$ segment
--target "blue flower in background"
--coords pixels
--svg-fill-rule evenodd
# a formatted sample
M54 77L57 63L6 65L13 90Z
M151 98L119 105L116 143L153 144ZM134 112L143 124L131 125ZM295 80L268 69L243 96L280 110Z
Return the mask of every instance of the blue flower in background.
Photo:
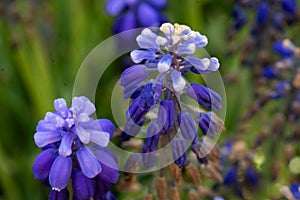
M233 9L232 16L234 19L234 28L237 30L241 29L246 23L247 19L247 17L245 11L243 7L237 4L236 4Z
M300 184L298 183L294 183L296 184L292 184L290 187L290 190L293 196L296 200L300 199Z
M155 27L160 25L165 21L165 17L160 12L166 7L167 1L165 0L106 0L106 11L109 15L117 17L115 22L113 26L113 33L119 33L128 30L141 27Z
M247 21L251 21L250 17L248 17L247 12L255 9L256 14L252 24L251 33L252 36L255 37L265 32L269 32L273 28L278 31L283 31L286 26L294 23L297 19L297 4L296 0L283 0L271 2L269 1L240 1L240 0L235 3L233 8L232 15L234 22L234 30L238 31L245 25Z
M296 13L297 8L297 4L296 0L282 0L282 6L283 10L287 12L287 13L294 14Z
M223 185L233 190L237 196L244 200L245 193L244 195L245 189L256 189L260 182L259 172L254 168L254 164L253 159L251 156L253 154L252 150L248 150L245 142L241 140L233 141L230 140L223 143L221 150L220 160L221 164L224 169L223 181ZM220 186L219 184L216 188Z
M50 185L51 189L49 199L68 199L69 194L66 188L70 178L72 179L73 199L88 199L92 197L96 199L103 199L109 190L111 184L117 182L119 176L119 172L116 157L110 151L105 148L108 144L114 132L114 126L109 120L103 119L95 119L90 117L96 110L94 104L87 98L82 96L73 98L71 107L69 109L65 100L61 98L54 101L54 107L57 112L47 112L44 119L38 123L34 137L35 144L44 150L37 156L34 162L32 171L35 177Z
M299 93L299 72L298 68L299 56L300 49L296 46L290 41L290 40L286 39L281 41L275 42L273 46L274 51L280 55L280 60L276 62L272 65L265 68L262 74L264 78L268 79L269 83L273 83L272 91L270 93L270 99L277 99L284 98L288 96L292 96ZM290 99L295 99L296 102L295 96Z
M196 83L188 84L183 75L190 71L197 74L204 74L209 72L218 70L219 66L218 59L214 57L210 58L198 58L191 55L195 53L196 49L205 47L208 42L206 36L202 35L198 32L191 30L188 26L176 24L164 23L155 31L148 28L144 29L136 39L140 49L132 51L130 55L135 65L127 69L122 73L120 83L124 88L123 94L125 98L131 98L132 100L126 115L127 122L121 134L123 140L128 140L138 134L147 120L146 116L156 105L158 108L157 119L152 121L147 130L147 136L142 152L146 153L142 159L146 167L152 167L155 154L153 153L158 147L160 136L165 135L169 136L174 128L180 131L172 140L173 157L176 165L180 167L184 166L186 162L186 140L190 143L196 143L198 136L198 132L195 117L202 114L196 110L195 113L186 110L179 104L180 95L186 95L194 100L205 109L212 110L217 110L222 108L222 101L219 94L207 87ZM222 123L216 123L216 118L208 114L203 122L200 120L197 121L204 135L214 137L214 132L221 131L223 127ZM155 77L148 80L151 74L155 74ZM199 149L195 152L200 154Z
M282 58L285 58L294 56L296 51L295 51L297 47L289 40L287 38L286 40L278 41L273 44L273 49L275 52L280 54Z

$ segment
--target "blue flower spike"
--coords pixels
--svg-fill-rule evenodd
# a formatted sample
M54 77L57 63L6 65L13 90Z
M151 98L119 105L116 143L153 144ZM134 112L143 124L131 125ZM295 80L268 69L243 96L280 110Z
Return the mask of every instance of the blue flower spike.
M72 104L69 109L65 100L61 98L54 101L55 112L47 112L44 119L38 123L34 137L35 144L43 150L37 157L34 162L32 169L35 178L49 184L52 188L48 199L69 199L69 193L67 189L70 179L72 179L73 199L86 199L93 198L96 194L95 191L98 183L105 184L108 186L102 193L97 195L106 195L109 191L111 183L116 182L102 178L101 174L106 173L111 177L119 178L119 172L114 155L110 153L106 160L101 159L108 154L102 150L107 146L114 132L115 127L108 119L95 119L91 116L96 110L94 105L87 97L81 96L72 98Z
M197 123L202 129L204 128L207 135L213 137L215 131L219 130L210 118L206 117L202 123L196 120L198 113L192 112L184 107L180 102L180 96L185 95L197 101L200 106L210 111L222 108L222 99L218 93L205 86L195 83L189 84L184 75L189 72L197 74L205 74L219 69L220 65L218 59L214 57L208 58L200 58L193 56L197 49L205 47L208 43L207 37L185 25L164 23L157 29L145 28L136 39L137 43L140 48L132 51L130 55L132 60L136 64L123 72L120 85L124 86L124 98L131 98L132 100L127 112L127 121L121 135L124 142L138 135L148 120L147 113L156 113L147 131L147 136L142 149L143 155L143 162L146 168L153 168L155 160L155 152L158 148L159 143L161 137L169 138L174 140L174 144L172 144L174 163L181 168L186 164L187 154L187 148L186 143L194 144L198 137L198 132ZM158 111L151 110L158 107Z

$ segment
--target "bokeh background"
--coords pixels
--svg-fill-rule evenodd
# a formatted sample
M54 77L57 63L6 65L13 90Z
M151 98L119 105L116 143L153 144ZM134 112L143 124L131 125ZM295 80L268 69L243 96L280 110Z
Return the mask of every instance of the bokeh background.
M0 199L7 200L16 200L27 199L33 200L46 199L48 195L48 187L43 186L39 181L34 179L31 170L33 160L40 151L35 145L33 139L37 122L44 117L45 112L54 110L52 104L55 98L62 97L71 102L73 85L77 71L86 55L102 41L111 36L114 19L104 11L105 0L19 0L15 1L1 0L0 5L0 132ZM282 101L271 102L268 106L249 120L241 120L249 109L249 105L255 101L255 89L253 69L242 62L243 56L241 49L246 45L251 29L251 23L248 24L232 36L234 20L232 14L235 2L228 0L169 0L166 8L163 12L169 22L185 24L207 36L210 41L206 49L212 56L218 57L221 64L220 70L225 83L227 99L227 113L225 122L226 130L222 134L219 142L220 146L224 141L240 139L244 141L250 148L262 129L272 125L276 108L284 106L286 102ZM259 174L260 185L252 192L246 192L245 199L279 199L283 198L279 191L281 186L290 184L297 179L297 174L291 174L284 152L285 142L275 137L270 133L254 154L254 166ZM111 65L100 80L95 102L98 116L112 119L110 100L112 90L126 64L121 59ZM286 26L285 30L280 39L291 38L295 44L300 45L300 26L299 21L290 26ZM278 179L272 180L272 167L276 162L280 167L280 174ZM136 199L133 197L116 190L117 197L121 199ZM274 58L279 57L275 54L270 46L262 47ZM226 193L228 199L239 199L233 190ZM247 13L250 22L255 18L255 8ZM299 141L295 141L294 146L294 157L299 153Z

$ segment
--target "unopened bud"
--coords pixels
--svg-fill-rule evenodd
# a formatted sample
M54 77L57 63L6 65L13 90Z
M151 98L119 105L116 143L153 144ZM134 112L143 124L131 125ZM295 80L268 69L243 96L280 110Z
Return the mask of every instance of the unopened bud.
M281 171L281 166L279 162L275 162L274 164L273 162L272 171L272 179L275 180L276 180L278 176L280 171Z
M296 48L295 51L295 55L298 57L300 57L300 48Z
M291 106L291 110L294 114L299 115L300 113L300 102L298 101L294 101Z
M153 195L151 194L147 194L147 195L143 197L143 200L153 200Z
M300 70L298 70L293 80L292 85L294 87L298 89L300 88Z
M263 140L267 138L270 133L270 132L268 128L264 128L260 131L259 136L262 140Z
M200 196L213 197L215 196L215 193L211 190L210 189L203 186L199 186L198 189Z
M211 147L209 143L208 142L198 138L195 142L191 144L191 150L196 154L198 158L205 158L207 154L208 154L211 149Z
M188 196L189 200L199 200L199 195L197 191L192 189L192 191L191 189L188 193Z
M284 148L284 152L285 158L288 162L295 156L295 149L293 145L291 144L287 144Z
M181 200L179 192L177 187L172 187L170 191L170 199L173 200Z
M182 183L182 169L177 166L177 165L173 163L169 166L170 170L170 171L177 185L181 185Z
M187 146L185 141L183 137L177 137L179 138L174 138L172 142L172 151L173 159L175 160L175 164L179 167L183 167L186 163L186 159L187 155L186 153L187 149Z
M232 151L231 159L236 160L242 160L247 154L247 147L245 142L240 140L241 141L237 141L233 144Z
M219 169L221 169L220 162L220 158L218 149L215 147L214 147L210 153L209 156L209 162L215 167Z
M137 172L139 168L142 161L142 159L141 155L137 153L134 153L130 155L124 167L124 171L127 172L133 173Z
M296 125L292 127L292 132L294 136L299 137L300 135L300 127Z
M192 181L194 185L199 186L201 185L201 177L198 169L197 166L192 163L191 163L185 167L187 176L188 176L191 181Z
M264 63L269 62L271 59L271 57L268 51L265 50L261 50L259 53L259 60Z
M219 171L213 166L213 165L210 164L206 165L205 169L207 173L206 174L207 177L215 180L219 182L219 183L223 183L223 178Z
M159 200L166 200L167 198L167 185L166 178L164 177L160 177L156 179L155 184L157 195Z
M285 116L282 114L280 113L276 115L274 121L274 123L272 127L272 132L279 133L281 133L284 125L285 120Z
M194 141L198 133L197 132L197 128L192 117L189 113L190 112L185 111L180 114L178 114L178 119L180 126L180 128L182 135L187 141L192 142Z
M135 193L139 191L140 191L141 187L139 183L137 182L136 175L132 174L130 174L130 179L126 178L127 179L122 180L118 187L119 190L122 191L129 193Z

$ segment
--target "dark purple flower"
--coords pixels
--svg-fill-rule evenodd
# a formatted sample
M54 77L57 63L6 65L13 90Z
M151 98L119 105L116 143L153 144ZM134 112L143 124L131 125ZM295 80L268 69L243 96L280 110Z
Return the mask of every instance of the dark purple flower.
M154 166L155 162L155 156L156 152L152 150L145 144L144 145L142 151L143 155L142 153L142 159L143 163L146 168L152 168Z
M153 121L149 126L147 130L146 138L145 141L145 145L151 150L149 151L154 151L157 147L159 141L161 130L159 126L156 121Z
M282 31L284 29L285 21L284 17L285 17L283 13L279 12L278 12L274 14L273 17L272 21L274 28L278 30L278 31Z
M135 90L139 87L141 82L142 82L148 77L149 73L146 66L144 65L134 65L129 68L126 69L121 75L120 85L124 86L124 98L127 98L131 96Z
M234 26L236 30L238 30L242 28L245 24L247 20L247 17L244 9L240 5L236 4L234 7L232 15L234 19Z
M172 149L173 157L175 164L179 167L183 167L186 163L187 152L188 146L187 148L186 141L181 137L177 137L179 138L174 138L172 141Z
M248 167L245 172L245 176L247 180L250 184L252 186L257 186L259 178L258 174L252 167Z
M59 191L63 189L65 189L68 184L71 175L72 167L72 161L71 157L63 157L59 155L60 156L57 156L51 167L51 169L49 175L49 182L52 188L52 190L56 190Z
M223 181L225 185L232 185L236 183L237 183L237 168L238 167L234 166L232 167L225 173L224 177L224 181Z
M197 132L197 128L193 120L191 114L190 116L189 112L186 111L178 115L178 119L180 128L182 135L188 142L192 142L196 139L198 134Z
M160 129L161 127L162 134L167 134L172 128L174 123L175 117L175 106L173 101L171 100L163 100L160 102L160 106L158 112L158 121L157 119Z
M289 13L294 14L296 13L297 8L297 4L296 0L282 0L282 6L283 10L284 10Z
M35 178L37 179L44 180L48 178L52 164L57 156L57 150L52 148L50 148L41 152L36 158L33 165L32 170Z
M217 128L212 119L211 111L207 113L199 113L199 116L196 117L195 120L198 124L201 130L204 135L207 135L211 137L214 137L214 134L217 130Z
M294 48L293 50L292 46L288 40L282 40L284 41L279 41L275 43L274 42L273 49L274 51L278 53L283 57L288 57L293 55L294 53Z
M213 109L213 110L222 108L222 101L220 95L214 91L202 85L196 83L192 83L190 88L187 90L187 94L192 98L196 100L200 105L206 108Z
M164 16L161 14L161 10L166 6L166 0L155 1L153 0L132 0L128 1L120 0L107 0L105 8L107 13L112 16L116 16L117 20L113 26L113 32L118 33L135 28L144 27L152 27L157 26L164 22L165 20Z
M263 2L259 4L258 7L256 15L256 19L258 23L265 23L268 19L270 10L269 7L268 3L264 2Z
M290 91L291 87L290 83L286 81L280 81L280 83L279 81L275 87L274 87L272 92L271 94L271 98L274 99L279 99L283 97Z
M274 67L272 66L267 66L269 67L265 67L263 70L263 76L268 79L270 79L274 78L278 76L278 72L277 74L274 70Z
M141 119L141 120L136 123L131 119L128 120L124 127L124 128L121 133L121 137L122 141L127 141L132 137L136 136L140 131L141 127L144 123L144 118Z
M156 121L153 121L149 126L147 130L147 132L145 142L142 149L142 157L145 167L150 168L154 166L155 155L155 151L157 148L159 141L159 140L161 133L161 129Z
M127 121L131 120L137 124L140 124L141 121L145 115L149 111L151 107L158 103L162 89L162 86L158 84L154 85L151 83L149 83L144 86L144 88L139 96L135 99L133 101L129 107L128 111L127 112Z
M72 174L72 189L74 198L73 198L74 200L89 199L93 197L95 193L94 181L91 179L87 177L80 171L76 171L74 170Z
M211 149L209 145L204 141L201 139L199 138L195 140L191 145L191 149L196 155L198 160L201 161L199 160L204 160L205 162L206 158L206 157Z

